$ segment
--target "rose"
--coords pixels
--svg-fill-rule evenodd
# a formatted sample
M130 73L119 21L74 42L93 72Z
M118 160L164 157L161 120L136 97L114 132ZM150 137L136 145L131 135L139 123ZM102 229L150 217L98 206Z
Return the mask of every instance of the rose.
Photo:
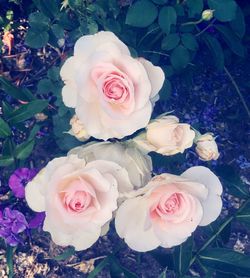
M173 155L180 152L183 153L185 149L186 149L192 146L195 135L194 131L190 129L190 125L186 124L180 123L178 118L174 116L164 116L160 118L152 121L147 127L146 133L143 133L133 140L144 150L148 152L154 151L163 155Z
M219 156L218 147L212 135L208 133L203 135L199 136L196 143L197 144L196 149L197 154L198 154L200 159L205 161L216 160L217 160Z
M106 160L111 161L116 163L127 170L128 174L131 184L127 183L127 187L123 186L123 188L119 188L119 192L124 192L128 191L144 186L151 179L152 165L151 157L148 155L143 153L132 143L122 143L118 142L114 143L108 142L92 142L82 146L72 149L68 154L77 154L79 158L84 158L88 162L95 160ZM128 187L132 184L134 186Z
M199 166L190 168L180 176L165 174L154 177L145 187L140 189L136 192L130 194L131 198L126 200L119 208L116 215L115 222L116 231L120 237L124 239L131 249L142 252L152 250L160 246L168 248L178 245L185 241L197 227L198 225L202 226L207 225L216 219L220 213L222 206L221 196L222 188L220 181L208 168Z
M73 154L68 156L54 159L42 170L38 174L25 188L26 198L29 206L35 211L40 212L45 211L46 215L44 223L43 230L50 232L52 239L56 244L64 246L69 245L73 245L78 250L83 250L91 246L99 237L102 231L108 227L104 225L112 219L112 212L117 209L118 186L126 186L129 181L127 171L114 162L98 160L87 163Z
M116 37L113 33L103 31L94 35L82 36L76 43L74 49L74 56L68 58L62 67L60 73L65 85L62 90L63 100L66 106L74 108L77 116L89 135L100 139L117 138L122 138L133 133L137 130L146 126L151 116L153 105L158 97L158 93L162 86L164 81L164 74L161 68L155 66L150 62L144 59L135 59L131 57L128 47Z

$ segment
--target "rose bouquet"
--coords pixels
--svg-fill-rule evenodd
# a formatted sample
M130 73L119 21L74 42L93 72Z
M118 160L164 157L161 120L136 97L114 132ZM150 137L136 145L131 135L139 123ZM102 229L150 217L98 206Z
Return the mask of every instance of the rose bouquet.
M222 206L222 186L218 178L207 167L191 167L179 176L168 173L154 174L150 153L155 152L165 156L170 156L183 152L195 143L197 152L203 160L218 159L219 153L212 135L201 135L188 124L180 123L178 118L166 113L155 119L151 119L154 106L165 78L161 68L142 58L133 58L127 46L112 33L103 31L96 34L81 37L74 46L74 55L66 60L61 69L60 73L65 85L62 90L62 97L65 105L74 109L75 114L70 122L72 129L68 132L81 141L89 141L81 146L71 149L66 156L53 159L25 186L25 196L30 208L37 212L45 212L43 230L48 231L56 244L63 246L73 245L77 251L87 249L108 232L110 223L114 219L116 231L125 241L131 249L141 252L152 250L160 246L167 248L182 244L200 226L208 225L219 216ZM106 140L103 142L92 141L91 137Z

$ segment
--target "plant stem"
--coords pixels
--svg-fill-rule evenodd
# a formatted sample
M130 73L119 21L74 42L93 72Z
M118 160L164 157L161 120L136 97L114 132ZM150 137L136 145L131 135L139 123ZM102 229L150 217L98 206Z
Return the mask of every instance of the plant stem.
M202 34L212 26L216 20L217 19L213 19L205 28L201 30L199 28L198 29L196 25L196 28L200 31L195 35L196 37L201 35Z
M165 53L157 51L146 51L146 50L142 52L147 53L149 53L156 54L169 57L169 55Z
M242 95L238 86L236 82L229 71L228 70L224 65L224 70L228 76L230 80L235 88L236 92L237 92L242 103L247 113L249 118L250 118L250 112L248 107L244 99L243 95Z
M181 26L194 25L196 25L202 22L204 20L202 18L196 21L193 21L182 23Z
M152 33L160 28L161 27L157 27L149 31L142 37L138 43L138 47L139 47L145 38Z
M191 260L189 266L189 267L195 262L197 258L200 253L201 252L207 248L217 237L228 224L250 203L250 198L246 201L245 201L243 205L238 209L236 213L228 218L220 227L217 232L206 241L200 249L199 249Z

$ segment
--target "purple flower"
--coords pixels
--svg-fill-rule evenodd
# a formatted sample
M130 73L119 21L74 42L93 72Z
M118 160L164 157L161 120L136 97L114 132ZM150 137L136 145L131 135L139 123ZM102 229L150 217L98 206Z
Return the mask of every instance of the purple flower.
M17 235L21 233L28 228L28 224L23 214L17 210L12 210L8 207L4 209L3 213L0 214L0 237L4 238L7 244L11 246L16 246L17 244L22 242L22 241L19 235Z
M38 228L40 225L41 227L45 218L45 212L38 212L40 213L36 213L35 217L30 220L29 223L29 228Z
M20 168L16 170L15 171L10 177L9 182L9 186L11 189L14 195L18 198L24 198L25 194L24 186L31 180L32 180L35 175L37 174L37 170L33 169L24 168Z

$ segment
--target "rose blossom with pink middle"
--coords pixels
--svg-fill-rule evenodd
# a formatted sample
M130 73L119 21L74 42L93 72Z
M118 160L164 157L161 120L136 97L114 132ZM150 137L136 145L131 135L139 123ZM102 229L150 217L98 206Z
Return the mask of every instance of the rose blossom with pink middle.
M164 174L154 177L145 187L133 192L125 194L128 199L118 208L115 220L116 231L121 238L123 238L130 248L140 252L144 252L155 249L159 246L170 248L180 244L186 240L198 226L204 226L209 224L217 218L221 212L222 204L221 196L222 192L222 186L218 178L207 168L199 166L193 167L184 172L181 176L177 176L169 174Z
M64 246L70 245L74 246L76 250L83 250L88 248L97 241L100 235L107 232L108 224L111 220L113 216L113 211L117 210L118 189L128 188L132 187L126 170L114 162L102 160L96 160L86 163L84 159L80 159L77 155L69 155L65 157L56 158L49 162L25 188L25 196L28 204L33 211L41 212L45 211L46 216L44 221L43 230L48 231L51 235L52 239L56 244Z
M63 101L66 106L74 108L77 116L84 127L88 135L92 136L99 139L122 138L133 133L139 129L144 128L149 122L154 104L158 98L158 93L162 86L165 78L161 68L142 58L135 59L131 57L128 47L111 32L102 31L96 34L84 36L77 40L74 49L74 55L66 60L61 69L60 73L65 85L62 90Z

